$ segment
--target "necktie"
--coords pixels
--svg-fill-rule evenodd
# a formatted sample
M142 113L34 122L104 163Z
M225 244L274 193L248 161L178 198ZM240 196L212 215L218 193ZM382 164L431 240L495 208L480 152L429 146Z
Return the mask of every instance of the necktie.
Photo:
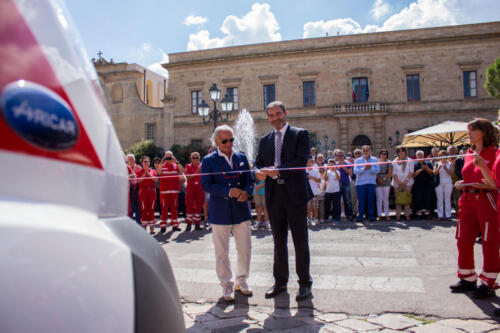
M281 164L281 157L282 139L282 134L279 130L277 133L276 131L275 148L275 166L280 166Z

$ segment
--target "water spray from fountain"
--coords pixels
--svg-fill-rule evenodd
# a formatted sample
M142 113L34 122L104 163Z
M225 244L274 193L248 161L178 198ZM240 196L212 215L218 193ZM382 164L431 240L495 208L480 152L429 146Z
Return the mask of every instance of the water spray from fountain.
M253 118L247 110L243 109L239 114L237 119L234 125L235 137L234 147L238 151L245 152L249 161L254 161L256 153L256 138L254 122Z

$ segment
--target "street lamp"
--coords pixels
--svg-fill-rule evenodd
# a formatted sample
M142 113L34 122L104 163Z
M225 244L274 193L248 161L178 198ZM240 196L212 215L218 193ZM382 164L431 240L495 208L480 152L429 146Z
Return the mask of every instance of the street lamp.
M325 134L324 138L323 136L324 142L323 146L319 140L318 140L316 145L318 151L324 150L324 154L325 158L328 158L328 150L334 150L336 147L336 141L333 139L330 143L328 135Z
M388 141L389 146L392 148L394 143L394 146L398 147L401 143L400 138L401 134L399 130L396 130L395 135L396 141L394 142L391 136L389 136Z
M216 107L216 103L218 99L219 101L221 91L220 90L215 83L209 89L210 98L213 102L214 106L212 111L210 111L209 106L203 99L198 106L198 111L199 115L203 117L203 123L206 124L213 121L214 129L215 130L218 121L228 122L228 114L232 111L233 107L233 100L226 93L224 98L219 102L221 103L222 111L219 111Z

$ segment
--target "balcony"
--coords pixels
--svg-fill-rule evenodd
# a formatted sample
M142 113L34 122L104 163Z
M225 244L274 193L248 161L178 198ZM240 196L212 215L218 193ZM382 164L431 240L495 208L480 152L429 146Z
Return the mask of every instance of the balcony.
M344 104L334 104L334 113L346 113L350 114L357 113L366 113L383 112L387 111L387 105L384 103L348 103Z

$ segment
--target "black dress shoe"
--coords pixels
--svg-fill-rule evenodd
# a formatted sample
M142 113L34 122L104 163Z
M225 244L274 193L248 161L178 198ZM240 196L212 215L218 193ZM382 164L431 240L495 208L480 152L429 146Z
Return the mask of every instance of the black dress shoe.
M191 226L192 228L191 224L188 224L185 229L185 231L191 231Z
M451 292L454 293L462 293L464 292L476 290L476 281L471 282L466 280L461 279L456 283L450 286Z
M482 284L474 291L473 296L476 299L484 299L496 296L495 290L491 288L484 284Z
M194 229L198 231L203 229L201 227L200 225L195 225L195 228Z
M172 228L172 231L181 231L181 229L179 227L175 226Z
M160 232L163 233L167 232L166 231L166 227L161 227L161 228Z
M271 287L271 288L267 290L265 294L265 298L272 298L278 295L278 294L287 290L287 286L285 285L276 285L276 284Z
M300 286L299 290L296 296L296 300L297 302L300 301L310 298L312 295L311 288L308 286Z

